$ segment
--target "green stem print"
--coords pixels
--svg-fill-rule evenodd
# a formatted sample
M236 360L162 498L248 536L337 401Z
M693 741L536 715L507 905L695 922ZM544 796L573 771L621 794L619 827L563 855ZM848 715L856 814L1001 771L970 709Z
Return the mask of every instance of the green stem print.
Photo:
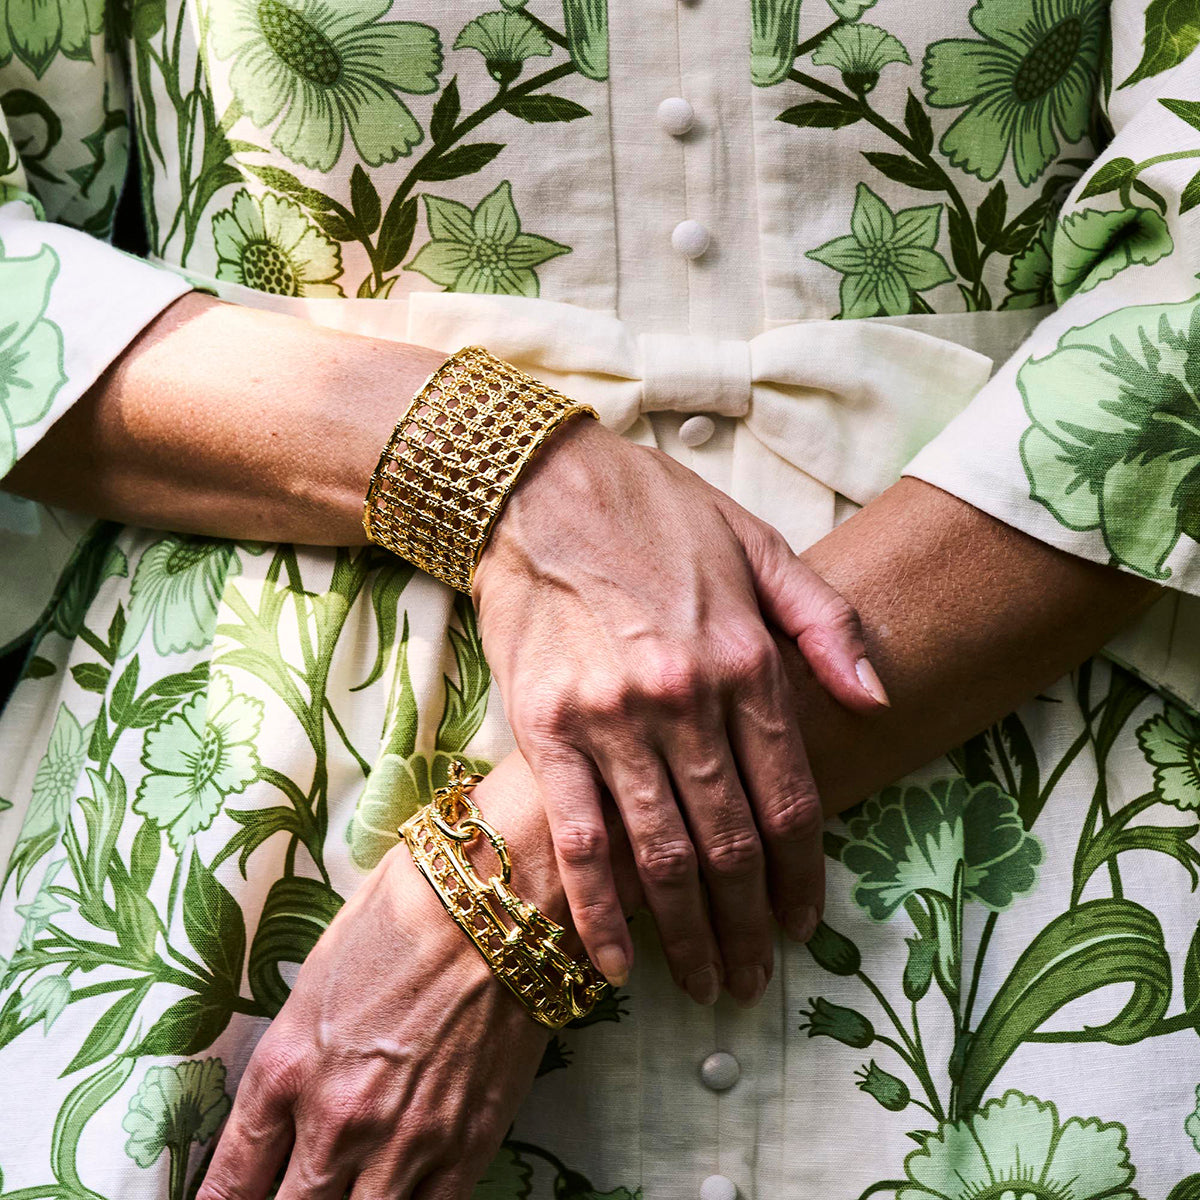
M895 1034L883 1033L862 1013L819 997L801 1014L807 1034L877 1053L856 1075L856 1086L892 1112L918 1107L938 1123L937 1131L912 1134L922 1147L906 1159L907 1179L881 1181L863 1194L885 1191L948 1193L932 1184L940 1156L956 1162L954 1144L1010 1120L1061 1124L1055 1107L1014 1091L987 1100L988 1087L1021 1045L1041 1043L1130 1043L1200 1027L1200 976L1188 965L1183 1011L1168 1016L1173 974L1160 923L1152 913L1124 895L1117 860L1131 850L1164 854L1187 872L1193 887L1200 883L1200 823L1158 818L1164 804L1194 815L1200 813L1200 721L1168 706L1154 711L1154 693L1123 671L1111 667L1101 695L1090 663L1076 675L1084 728L1042 779L1031 737L1015 714L950 756L964 775L919 786L892 788L845 815L848 836L830 839L829 849L851 876L853 900L878 922L906 914L914 930L899 987L912 1011L906 1022L885 986L863 967L861 953L850 939L823 924L808 947L816 964L831 975L858 979ZM1043 851L1031 830L1054 788L1087 749L1098 782L1079 828L1070 905L1029 937L1024 950L978 1014L985 963L998 925L1034 887ZM1107 760L1118 738L1138 714L1137 741L1154 772L1154 788L1113 808L1106 794ZM1077 999L1118 983L1130 987L1122 1007L1101 1025L1048 1029L1051 1019ZM928 1062L919 1017L939 995L953 1021L953 1050L944 1065ZM968 900L987 909L964 1001L960 992L963 907ZM1112 1158L1108 1185L1088 1195L1132 1195L1127 1154ZM1073 1117L1062 1126L1087 1127L1123 1140L1124 1127ZM988 1178L1033 1180L1024 1162L1018 1175L1004 1175L994 1161ZM900 1075L888 1069L885 1056L894 1056ZM1045 1163L1051 1176L1068 1166Z

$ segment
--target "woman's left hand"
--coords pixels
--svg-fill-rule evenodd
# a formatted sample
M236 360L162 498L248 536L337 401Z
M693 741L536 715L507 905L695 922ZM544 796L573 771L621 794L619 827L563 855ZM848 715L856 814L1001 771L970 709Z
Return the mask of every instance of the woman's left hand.
M403 845L393 849L339 913L303 965L291 995L250 1058L230 1116L196 1200L264 1200L281 1164L292 1152L277 1200L425 1200L465 1200L487 1167L533 1080L549 1035L496 978L419 873Z

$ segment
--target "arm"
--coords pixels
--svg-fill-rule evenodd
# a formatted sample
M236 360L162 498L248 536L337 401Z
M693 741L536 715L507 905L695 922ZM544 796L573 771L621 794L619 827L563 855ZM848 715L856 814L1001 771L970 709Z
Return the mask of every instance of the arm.
M779 658L763 615L789 630L824 684L860 711L879 707L861 679L872 679L852 610L791 552L781 536L664 453L635 445L591 420L572 420L542 445L501 512L476 574L475 596L484 651L504 698L506 714L547 802L560 868L586 948L611 981L623 982L633 953L610 867L600 796L608 785L641 852L642 878L666 948L683 979L721 960L736 994L751 1001L764 985L772 948L768 864L785 894L777 899L801 937L815 927L823 894L819 810ZM301 321L191 294L164 311L17 464L0 486L43 501L139 525L236 538L342 545L361 543L363 495L382 448L415 392L445 356L427 348L326 330ZM706 985L696 996L715 1001L716 987Z
M396 847L343 909L307 960L291 996L251 1059L198 1200L262 1200L296 1136L283 1195L306 1179L319 1199L338 1200L354 1175L375 1195L465 1197L495 1151L531 1081L548 1038L493 977L440 905L402 847ZM924 483L905 479L807 552L809 563L830 575L860 609L894 702L891 709L867 717L849 714L825 695L794 646L779 636L827 812L838 811L985 726L1090 653L1158 593L1152 584L1049 548ZM568 928L568 949L579 952L545 814L534 777L520 755L512 754L488 775L474 796L512 849L515 889ZM615 873L627 913L639 902L638 877L618 823L610 821Z

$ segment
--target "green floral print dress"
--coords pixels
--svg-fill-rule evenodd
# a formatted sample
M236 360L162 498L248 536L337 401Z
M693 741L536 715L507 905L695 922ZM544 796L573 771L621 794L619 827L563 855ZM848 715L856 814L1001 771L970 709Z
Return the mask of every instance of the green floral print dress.
M827 917L808 947L778 941L776 973L757 1009L699 1008L672 984L647 918L636 917L634 977L551 1043L533 1089L476 1194L482 1200L683 1200L707 1196L924 1200L1192 1200L1200 1198L1200 174L1200 11L1192 0L310 0L0 0L0 476L22 457L157 314L192 287L346 330L446 347L478 342L594 404L611 428L669 453L804 546L908 472L1063 550L1165 583L1162 603L1102 654L949 754L827 824ZM0 720L0 1200L188 1200L197 1190L248 1057L319 935L458 757L483 772L514 747L468 601L379 549L237 543L98 522L0 494L0 646L28 641L21 678ZM137 159L150 255L134 259L106 242L131 156Z

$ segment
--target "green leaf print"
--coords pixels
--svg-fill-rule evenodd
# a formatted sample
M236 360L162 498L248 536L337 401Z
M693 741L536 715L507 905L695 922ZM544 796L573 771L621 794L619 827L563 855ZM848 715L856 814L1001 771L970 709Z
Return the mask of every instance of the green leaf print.
M853 899L876 920L888 920L910 897L936 895L948 900L954 897L956 873L964 866L964 895L998 912L1010 906L1016 896L1032 890L1043 854L1039 841L1023 827L1015 799L990 782L973 787L962 778L937 780L928 786L891 787L865 803L848 823L850 838L842 853L842 863L858 877L852 891Z
M1200 14L1192 0L1152 0L1145 10L1144 53L1137 67L1118 87L1128 87L1172 68L1185 60L1200 43Z
M55 1179L61 1184L65 1195L76 1197L94 1197L98 1194L84 1186L78 1174L77 1159L78 1147L86 1125L107 1102L118 1093L133 1071L135 1064L131 1057L120 1057L77 1085L70 1093L58 1112L51 1138L51 1165Z
M234 997L219 993L207 993L202 995L188 995L168 1008L146 1035L129 1053L133 1057L185 1055L197 1054L211 1046L224 1030L232 1017Z
M454 49L474 49L484 57L487 71L495 81L505 87L516 81L522 73L524 62L531 57L552 55L552 46L545 34L523 11L503 11L486 13L473 19L462 29L454 43Z
M1200 1152L1200 1084L1196 1087L1196 1109L1188 1115L1184 1123L1185 1133L1191 1138L1196 1149ZM1200 1176L1196 1176L1197 1181L1200 1182Z
M305 297L338 297L344 294L336 279L342 274L341 247L306 218L300 206L287 198L268 195L258 199L243 188L233 196L232 206L215 214L212 222L213 238L217 256L217 277L270 294Z
M1086 209L1073 211L1059 222L1054 238L1052 259L1054 296L1060 304L1074 294L1087 291L1132 265L1150 265L1171 253L1174 247L1166 222L1155 209L1134 206L1112 211Z
M191 835L210 826L227 796L244 791L262 772L255 744L263 714L262 702L249 696L234 693L228 677L219 671L213 675L207 692L199 692L180 710L170 715L147 733L141 761L148 770L139 783L133 809L166 830L174 848L180 852Z
M19 891L30 870L57 842L73 798L82 778L94 722L82 725L64 703L59 707L46 749L36 770L28 809L5 875L5 884L15 871L16 885Z
M1107 23L1107 5L1100 0L979 0L970 11L970 22L983 40L951 39L934 42L926 51L922 75L929 105L938 108L965 108L941 137L940 148L953 164L984 180L994 179L1011 150L1018 179L1028 187L1060 153L1059 135L1072 144L1080 142L1087 131L1096 74Z
M1103 1025L1089 1026L1076 1032L1058 1030L1048 1037L1056 1041L1095 1041L1127 1046L1140 1040L1166 1012L1172 991L1172 971L1159 920L1145 908L1125 899L1096 899L1062 913L1038 933L1000 987L970 1041L959 1082L961 1111L976 1107L992 1080L1020 1045L1037 1039L1038 1030L1054 1015L1074 1000L1115 984L1133 985L1122 1010Z
M260 129L275 124L270 140L288 158L318 171L328 171L338 162L347 130L362 160L372 166L393 162L420 142L424 132L397 93L427 94L435 91L442 66L441 42L434 27L417 22L381 20L391 7L390 0L351 0L333 7L316 0L214 0L210 15L213 49L219 59L233 59L229 85L248 116Z
M44 317L60 262L51 246L44 246L35 254L24 258L8 257L0 243L0 477L11 469L17 458L16 429L36 423L45 416L66 380L63 355L64 345L60 326Z
M291 992L279 969L280 962L301 965L342 906L343 899L324 882L306 876L278 879L270 889L253 939L247 970L248 984L255 999L266 1015L275 1016Z
M894 212L865 183L858 183L850 233L808 252L806 256L842 273L840 317L844 319L903 314L917 310L917 294L954 278L944 259L933 249L937 241L941 205L920 206Z
M1182 535L1200 534L1200 303L1195 299L1180 304L1131 306L1067 332L1046 357L1025 361L1016 379L1032 424L1022 437L1020 449L1033 498L1044 504L1061 524L1073 530L1099 529L1115 562L1154 579L1170 578L1164 563Z
M193 849L183 896L183 922L189 941L213 976L217 990L235 997L240 986L246 943L245 923L240 907L232 895L215 877L211 869L203 864L197 852Z
M153 1066L148 1069L130 1102L121 1126L130 1135L125 1148L127 1154L140 1168L150 1168L167 1149L170 1159L169 1200L184 1200L188 1157L191 1143L207 1143L231 1109L232 1101L225 1089L226 1070L222 1060L214 1057L199 1061L186 1061L175 1065Z
M154 648L163 656L183 650L206 648L212 643L219 601L227 577L239 575L242 569L232 542L191 535L171 534L151 544L143 553L131 581L127 621L119 652L121 656L131 653L152 621Z
M425 195L428 228L432 238L405 268L420 273L448 291L537 296L540 288L534 267L553 257L570 252L569 247L540 236L522 232L509 181L505 180L473 210L454 200Z
M0 0L0 66L4 66L14 54L40 79L59 52L69 58L91 60L91 38L103 28L106 0L47 0L33 4L19 0Z
M1132 1184L1135 1175L1126 1141L1127 1131L1123 1125L1073 1117L1062 1123L1056 1105L1010 1090L963 1121L945 1122L905 1159L906 1184L896 1191L896 1200L974 1200L978 1196L1007 1194L1042 1197L1070 1197L1075 1200L1138 1200Z

